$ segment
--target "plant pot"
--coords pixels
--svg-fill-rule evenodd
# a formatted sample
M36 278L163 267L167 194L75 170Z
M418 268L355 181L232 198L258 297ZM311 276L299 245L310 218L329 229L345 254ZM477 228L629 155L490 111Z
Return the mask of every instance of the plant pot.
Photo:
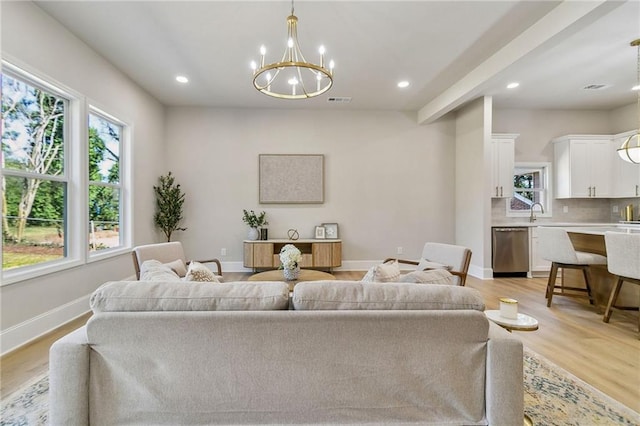
M296 268L292 269L283 269L283 273L285 281L290 281L297 280L299 276L300 271L300 267L298 265Z
M253 227L249 229L248 236L248 240L250 240L254 241L259 239L260 234L257 228Z

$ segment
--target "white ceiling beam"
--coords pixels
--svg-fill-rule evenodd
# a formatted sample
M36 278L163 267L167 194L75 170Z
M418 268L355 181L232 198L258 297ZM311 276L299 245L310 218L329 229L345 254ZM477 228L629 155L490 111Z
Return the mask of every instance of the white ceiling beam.
M480 95L481 86L514 63L562 32L599 9L598 14L603 15L622 4L622 2L599 1L564 1L543 17L457 82L427 104L418 111L418 124L430 123L463 104Z

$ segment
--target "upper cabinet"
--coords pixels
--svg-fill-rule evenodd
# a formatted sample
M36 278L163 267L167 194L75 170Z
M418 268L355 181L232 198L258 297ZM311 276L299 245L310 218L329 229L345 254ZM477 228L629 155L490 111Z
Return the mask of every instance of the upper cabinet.
M492 197L496 198L513 197L513 192L514 165L515 149L515 141L519 134L492 134L492 141Z
M553 140L554 146L555 198L612 198L613 164L613 157L611 148L612 142L611 136L605 135L568 135Z
M613 197L619 198L640 197L640 164L635 164L622 160L617 153L617 150L629 136L635 134L636 130L626 133L615 135L612 145L613 154Z

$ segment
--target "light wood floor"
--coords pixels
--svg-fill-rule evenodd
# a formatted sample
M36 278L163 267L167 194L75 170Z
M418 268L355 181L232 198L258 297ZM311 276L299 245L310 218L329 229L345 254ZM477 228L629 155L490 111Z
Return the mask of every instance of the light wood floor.
M519 311L534 316L540 323L539 331L532 332L515 332L525 345L601 391L640 413L640 336L637 329L637 312L615 311L609 324L602 323L602 315L585 301L573 298L554 296L552 307L547 308L544 296L546 278L502 278L491 280L480 280L469 276L467 286L477 289L483 294L487 309L498 309L499 297L508 296L519 300ZM0 396L8 395L36 376L48 370L48 351L51 344L60 337L85 323L90 315L86 315L35 342L4 356L0 361ZM364 272L334 272L338 279L357 280L363 276ZM224 275L227 281L246 280L250 273L228 273Z

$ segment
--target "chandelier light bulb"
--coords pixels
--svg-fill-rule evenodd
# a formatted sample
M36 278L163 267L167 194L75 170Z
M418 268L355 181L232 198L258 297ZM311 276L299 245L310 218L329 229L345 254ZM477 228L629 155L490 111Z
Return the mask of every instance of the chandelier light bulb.
M291 38L289 38L287 44L289 48L292 48L294 45L293 39Z
M266 53L266 49L264 45L263 44L260 48L260 54L264 56Z
M297 78L294 77L290 79L289 78L288 83L291 85L297 85L299 83L297 79Z
M257 68L257 65L255 61L251 61L250 65L251 69L255 72Z
M631 90L634 91L639 91L640 89L640 84L633 86Z
M319 51L320 55L324 55L325 51L325 48L322 44L319 48Z

